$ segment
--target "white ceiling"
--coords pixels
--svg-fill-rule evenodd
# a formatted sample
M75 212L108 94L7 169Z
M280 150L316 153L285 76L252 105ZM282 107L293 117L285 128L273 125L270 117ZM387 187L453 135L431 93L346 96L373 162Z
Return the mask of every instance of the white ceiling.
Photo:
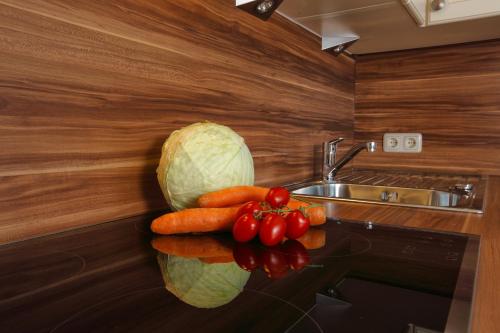
M385 1L381 0L284 0L278 10L279 13L321 37L330 37L359 35L360 39L348 48L352 54L363 54L459 43L500 38L500 16L477 19L425 27L418 27L400 0Z

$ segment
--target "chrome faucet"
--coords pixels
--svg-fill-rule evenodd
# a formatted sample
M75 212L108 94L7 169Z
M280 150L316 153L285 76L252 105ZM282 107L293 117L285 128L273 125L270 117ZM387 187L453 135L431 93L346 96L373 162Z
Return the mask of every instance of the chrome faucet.
M377 144L373 141L371 141L354 145L337 163L336 159L336 155L337 149L338 144L344 140L343 138L339 138L324 143L323 148L323 154L324 158L323 167L323 179L326 181L333 181L335 176L342 167L346 164L353 158L361 151L365 149L369 152L375 152Z

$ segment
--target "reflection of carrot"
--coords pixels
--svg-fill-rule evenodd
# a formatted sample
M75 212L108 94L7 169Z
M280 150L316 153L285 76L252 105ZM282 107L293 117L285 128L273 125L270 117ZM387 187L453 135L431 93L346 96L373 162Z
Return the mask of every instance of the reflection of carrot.
M174 236L160 236L153 239L151 243L152 247L161 252L167 254L190 258L194 257L198 258L227 257L232 257L232 248L230 244L225 244L220 240L214 237L206 236Z
M295 200L290 200L287 206L291 209L298 209L302 207L305 207L305 212L308 217L310 221L311 225L320 225L326 223L326 212L324 206L313 206L309 208L310 204L301 201Z
M324 245L325 247L326 239L326 234L325 230L312 228L308 230L308 232L296 240L303 244L306 249L310 250L322 248Z
M264 201L269 189L267 188L255 186L234 186L201 195L198 199L198 206L204 208L210 208L225 207L242 204L251 201Z
M202 262L210 264L219 263L227 263L234 262L234 258L232 254L227 256L213 257L199 258Z
M235 220L238 207L230 207L226 208L192 208L166 214L155 219L151 225L151 230L156 233L168 235L169 234L200 232L206 232L230 230Z

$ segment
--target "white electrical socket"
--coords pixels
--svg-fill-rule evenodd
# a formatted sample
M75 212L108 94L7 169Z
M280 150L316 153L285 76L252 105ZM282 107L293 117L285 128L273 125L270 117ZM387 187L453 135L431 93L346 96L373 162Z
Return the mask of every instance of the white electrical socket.
M420 153L422 150L422 133L385 133L383 139L383 148L384 152L391 152L414 153Z

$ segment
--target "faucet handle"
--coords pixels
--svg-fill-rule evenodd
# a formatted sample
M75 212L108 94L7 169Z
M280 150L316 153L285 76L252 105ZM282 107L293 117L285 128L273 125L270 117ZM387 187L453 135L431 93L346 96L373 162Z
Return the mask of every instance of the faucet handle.
M340 137L329 141L328 142L329 145L333 145L335 146L341 142L344 141L344 138Z
M332 166L335 164L336 158L337 145L345 139L341 137L325 142L324 145L323 149L324 155L324 165L328 166Z

